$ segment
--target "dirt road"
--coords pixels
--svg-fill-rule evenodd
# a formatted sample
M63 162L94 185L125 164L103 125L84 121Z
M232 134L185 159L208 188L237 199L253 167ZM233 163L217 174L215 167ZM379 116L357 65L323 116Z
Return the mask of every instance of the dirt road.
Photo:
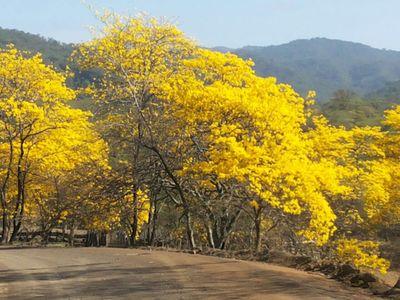
M316 274L311 274L283 267L260 263L231 260L203 256L169 252L108 248L34 248L32 249L0 249L0 299L7 299L185 299L354 299L367 299L368 297L363 291L345 287L339 283Z

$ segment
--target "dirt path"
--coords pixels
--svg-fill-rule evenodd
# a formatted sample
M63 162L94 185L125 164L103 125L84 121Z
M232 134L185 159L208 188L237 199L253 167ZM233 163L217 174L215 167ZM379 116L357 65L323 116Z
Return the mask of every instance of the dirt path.
M339 283L316 274L311 274L283 267L260 263L230 260L204 256L169 252L108 248L52 248L36 249L0 249L0 299L7 299L142 299L311 299L369 299L364 291L344 287Z

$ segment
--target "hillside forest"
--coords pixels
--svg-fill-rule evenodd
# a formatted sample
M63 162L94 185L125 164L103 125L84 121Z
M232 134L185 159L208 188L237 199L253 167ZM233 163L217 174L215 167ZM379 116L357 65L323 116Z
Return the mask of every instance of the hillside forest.
M400 108L382 101L372 101L373 93L368 97L345 89L334 92L330 101L314 103L318 96L312 89L305 95L273 77L261 77L253 70L254 62L230 52L202 48L172 24L147 17L131 18L108 14L101 18L104 25L99 35L88 42L71 47L67 64L51 58L12 44L2 45L0 52L0 168L1 240L3 244L15 243L23 237L32 239L39 235L46 242L51 231L60 228L87 230L93 232L122 232L130 245L162 245L193 249L207 248L234 250L249 249L256 254L277 250L350 264L358 268L386 273L397 254L382 251L391 241L400 223ZM54 41L54 53L65 46Z

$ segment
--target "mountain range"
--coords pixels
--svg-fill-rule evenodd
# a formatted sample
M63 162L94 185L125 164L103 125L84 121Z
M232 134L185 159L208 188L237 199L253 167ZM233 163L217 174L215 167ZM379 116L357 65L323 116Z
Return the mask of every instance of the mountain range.
M400 104L400 51L377 49L363 44L324 38L307 39L297 40L281 45L261 47L262 46L248 46L236 49L232 49L224 47L215 47L214 50L222 52L231 52L245 59L252 59L255 64L254 68L257 74L264 77L269 76L277 77L278 81L291 84L299 92L304 95L310 90L316 90L322 111L329 115L334 109L334 115L340 115L339 122L352 125L360 123L355 119L362 117L364 124L374 124L376 118L375 113L381 115L384 110L394 104ZM42 53L44 60L60 69L65 69L70 55L74 48L73 44L61 43L53 39L47 39L37 35L12 29L0 29L0 48L12 43L19 49ZM75 80L70 84L79 84L90 79L90 74L77 70ZM361 113L357 112L357 118L353 114L348 115L348 109L361 109ZM343 106L343 95L350 96L348 105ZM350 91L346 93L339 93L341 101L337 102L337 90ZM341 120L344 114L345 116L345 121Z
M335 91L341 89L351 90L362 95L366 95L385 88L387 84L400 80L400 52L396 51L378 49L358 43L322 38L315 38L307 40L296 40L289 43L276 46L261 47L257 46L248 46L237 49L229 49L220 46L214 49L224 52L228 51L236 54L243 58L250 58L254 61L256 72L261 76L272 76L277 77L279 81L292 84L300 93L305 94L309 90L315 90L318 95L318 99L323 102L331 98Z

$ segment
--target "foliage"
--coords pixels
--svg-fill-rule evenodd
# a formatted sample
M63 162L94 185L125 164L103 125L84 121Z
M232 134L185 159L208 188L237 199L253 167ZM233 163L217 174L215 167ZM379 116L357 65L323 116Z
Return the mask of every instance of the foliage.
M337 126L342 125L348 128L356 126L379 126L385 112L384 111L393 107L399 97L391 99L381 99L377 96L370 98L363 98L351 91L345 90L337 90L329 101L325 102L320 105L320 111L329 119L331 123Z
M386 273L389 266L389 262L385 259L379 258L379 244L375 242L371 241L359 241L355 239L348 240L340 240L338 243L337 250L338 254L342 261L354 264L357 268L365 268L369 269L378 270L382 273Z
M60 207L66 204L66 192L62 194L58 187L80 166L84 164L97 162L98 166L106 166L106 146L99 138L92 125L89 121L90 114L70 107L67 103L75 99L75 92L65 86L66 76L56 72L50 67L44 65L40 55L30 57L28 53L18 51L12 45L0 52L0 113L1 117L0 130L0 163L1 199L3 218L3 241L13 240L19 231L27 209L33 214L55 214L56 218L50 222L57 222L66 215L66 208L60 211ZM13 231L11 237L8 237L8 230L12 227ZM51 207L53 203L59 208ZM75 194L73 198L79 196Z
M67 74L56 72L53 67L45 65L40 55L33 56L12 46L0 52L0 180L3 228L3 242L13 241L23 226L40 228L43 233L65 224L90 230L123 232L131 246L139 241L151 244L159 242L194 248L205 246L223 249L252 247L256 253L265 248L276 247L288 251L322 257L330 253L341 262L351 263L360 268L386 271L390 263L379 256L380 230L390 228L400 222L398 184L400 171L399 150L400 108L387 111L382 126L369 127L378 123L377 113L386 109L385 104L369 102L348 91L337 91L331 101L321 106L324 117L314 106L315 92L303 98L290 85L279 83L274 77L260 78L253 69L254 63L231 53L223 53L201 48L170 23L142 16L131 18L107 13L99 19L105 26L94 39L77 47L72 58L82 71L97 76L88 79L80 97L86 97L93 105L95 115L70 107L79 92L67 87ZM349 70L359 88L364 88L363 70ZM358 46L367 57L376 50ZM312 62L302 66L306 75ZM329 42L318 40L315 44Z
M47 64L53 64L57 69L61 70L65 70L68 63L68 58L72 52L73 46L69 44L64 44L52 39L46 39L37 35L31 34L16 30L6 29L0 28L0 48L6 48L7 45L11 44L15 45L18 49L30 52L34 54L41 53L44 59Z
M399 52L376 49L360 44L349 42L319 38L309 40L298 40L278 46L260 47L249 46L238 49L231 49L223 47L217 47L213 50L224 52L232 52L245 59L251 58L255 63L254 67L258 75L265 77L270 76L276 77L282 82L288 83L305 96L310 89L317 89L318 99L322 104L332 98L335 92L340 89L351 89L373 102L397 103L400 95L398 85L399 74L395 66L400 64ZM69 63L68 59L74 49L75 45L62 43L36 35L20 31L0 28L0 48L4 48L8 44L14 44L19 49L36 53L41 53L46 63L51 63L60 70L64 70ZM89 81L92 76L98 77L97 73L88 73L71 66L76 75L73 81L73 86L79 86Z

